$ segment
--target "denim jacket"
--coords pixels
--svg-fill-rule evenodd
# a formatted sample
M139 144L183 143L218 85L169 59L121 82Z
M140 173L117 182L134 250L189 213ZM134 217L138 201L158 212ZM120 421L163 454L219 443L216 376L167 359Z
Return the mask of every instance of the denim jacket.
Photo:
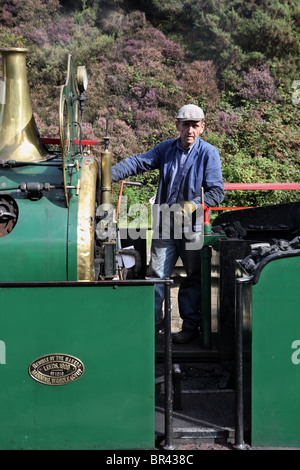
M199 138L198 138L187 157L183 170L176 203L181 204L185 201L192 202L197 205L201 203L201 188L204 187L204 204L209 207L218 205L224 200L224 185L222 181L221 163L219 153L215 147ZM168 196L168 183L170 179L170 174L178 148L179 139L170 139L162 142L149 151L143 154L130 156L112 167L111 172L113 182L148 171L156 169L160 170L158 190L155 203L159 205L166 203Z

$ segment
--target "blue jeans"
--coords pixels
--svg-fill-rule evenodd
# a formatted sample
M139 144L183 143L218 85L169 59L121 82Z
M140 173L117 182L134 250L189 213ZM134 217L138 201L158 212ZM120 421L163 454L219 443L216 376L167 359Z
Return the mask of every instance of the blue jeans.
M158 238L160 239L153 239L151 249L150 272L151 276L161 279L171 278L173 270L179 257L182 259L183 265L186 272L186 277L181 282L178 295L179 312L183 321L182 328L193 329L200 327L201 270L201 262L200 249L196 250L188 250L189 242L185 238L179 239L170 238L166 239ZM155 317L157 322L162 316L162 305L164 298L164 284L156 284L155 289ZM195 232L195 238L201 236Z

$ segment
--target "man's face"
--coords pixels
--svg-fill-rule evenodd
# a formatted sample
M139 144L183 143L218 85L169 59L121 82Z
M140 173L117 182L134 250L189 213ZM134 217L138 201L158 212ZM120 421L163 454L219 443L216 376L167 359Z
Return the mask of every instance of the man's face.
M184 149L194 144L197 139L199 135L203 133L205 124L201 121L195 122L197 121L176 121L176 127L179 132L181 141L181 145L183 149Z

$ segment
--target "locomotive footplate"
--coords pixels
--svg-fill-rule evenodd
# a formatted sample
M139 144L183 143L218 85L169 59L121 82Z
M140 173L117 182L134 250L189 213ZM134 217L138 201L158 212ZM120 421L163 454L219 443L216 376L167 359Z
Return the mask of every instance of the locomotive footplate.
M174 364L173 371L173 439L173 445L191 443L193 439L202 444L222 442L229 445L234 442L235 430L235 395L232 380L233 363L222 364L214 361L210 362L186 362L179 364ZM159 379L163 373L164 366L161 362L156 364L156 419L155 426L157 445L162 440L164 429L164 418L163 414L164 398L164 388Z
M199 337L190 342L185 344L172 343L172 359L174 363L191 362L214 362L219 360L219 353L217 333L212 335L212 345L209 349L202 346L201 333L200 331ZM157 333L155 340L155 353L156 361L160 362L164 361L164 333Z

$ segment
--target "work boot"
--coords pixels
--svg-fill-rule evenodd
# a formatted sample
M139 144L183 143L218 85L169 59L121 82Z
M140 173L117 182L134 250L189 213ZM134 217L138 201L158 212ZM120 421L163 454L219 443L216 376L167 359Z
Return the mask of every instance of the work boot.
M195 339L199 336L199 332L198 329L189 329L185 328L187 329L182 329L180 332L172 334L172 342L176 343L180 343L182 344L187 343Z

